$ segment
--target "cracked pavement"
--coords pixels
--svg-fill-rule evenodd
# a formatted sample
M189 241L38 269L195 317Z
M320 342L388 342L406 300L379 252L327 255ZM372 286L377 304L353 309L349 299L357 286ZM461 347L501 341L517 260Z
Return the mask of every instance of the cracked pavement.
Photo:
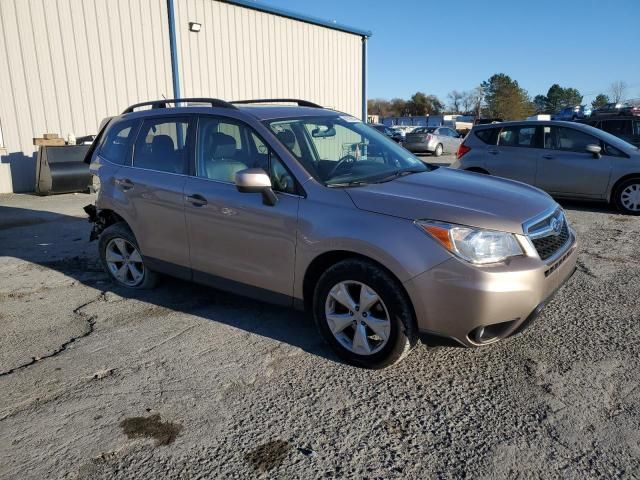
M524 334L480 349L420 345L399 365L383 371L360 370L340 363L319 340L310 318L302 313L249 300L178 280L164 279L156 291L131 293L114 287L97 264L96 243L88 243L89 227L81 208L93 199L90 195L32 196L0 196L0 433L0 478L453 478L640 478L640 233L640 218L623 216L603 207L573 203L564 205L581 242L578 271Z

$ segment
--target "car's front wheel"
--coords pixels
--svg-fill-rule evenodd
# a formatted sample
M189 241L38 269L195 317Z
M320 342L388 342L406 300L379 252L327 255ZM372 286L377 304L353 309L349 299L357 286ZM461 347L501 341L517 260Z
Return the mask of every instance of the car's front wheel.
M632 215L640 215L640 177L639 177L626 180L619 185L614 193L614 201L615 205L619 211Z
M435 149L434 154L435 157L439 157L442 155L443 151L443 146L440 144L438 144Z
M116 223L106 228L101 234L99 240L99 252L104 269L116 284L129 288L142 289L153 288L157 282L157 274L145 265L143 256L141 254L135 237L126 224L122 223Z
M357 259L343 261L331 267L321 276L315 289L314 304L314 316L318 329L337 355L349 363L366 368L383 368L400 361L418 341L412 307L402 288L395 278L383 269L372 263Z

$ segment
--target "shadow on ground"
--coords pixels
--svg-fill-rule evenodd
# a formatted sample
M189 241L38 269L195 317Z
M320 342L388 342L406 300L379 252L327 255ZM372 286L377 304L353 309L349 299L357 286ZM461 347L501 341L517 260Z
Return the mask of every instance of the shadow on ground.
M0 206L0 257L12 257L56 271L98 291L112 293L124 298L133 299L174 311L221 323L298 347L309 353L335 361L339 361L320 338L310 315L293 309L264 303L204 286L162 275L159 286L152 290L132 290L120 287L111 282L98 259L97 242L89 242L90 225L86 219L51 212ZM48 253L26 245L33 236L34 228L39 228L37 245L50 245ZM56 240L60 250L63 246L67 251L60 255L55 249Z

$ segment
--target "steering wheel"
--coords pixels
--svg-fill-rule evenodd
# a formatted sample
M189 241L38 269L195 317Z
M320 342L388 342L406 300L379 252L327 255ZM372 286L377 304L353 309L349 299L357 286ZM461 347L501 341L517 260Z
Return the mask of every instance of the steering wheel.
M352 155L348 154L340 159L337 163L335 167L331 170L328 176L328 178L332 178L339 170L344 168L346 166L352 166L354 162L355 164L356 158Z

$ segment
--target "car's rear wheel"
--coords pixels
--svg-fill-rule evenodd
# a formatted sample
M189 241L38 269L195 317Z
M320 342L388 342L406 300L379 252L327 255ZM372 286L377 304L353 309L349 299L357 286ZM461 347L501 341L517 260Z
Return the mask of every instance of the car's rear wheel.
M338 356L349 363L366 368L383 368L400 361L418 341L412 307L403 290L395 278L383 269L369 262L357 259L343 261L331 267L321 276L315 289L314 302L314 317L319 331Z
M443 151L443 146L440 144L438 144L435 149L434 152L434 156L439 157L442 155Z
M145 264L134 235L125 223L117 223L108 227L101 233L99 241L99 253L104 268L114 282L123 287L138 289L146 289L153 288L157 282L157 274L148 268Z
M619 185L614 193L614 204L618 210L624 213L632 215L640 215L640 177L639 177L626 180Z

